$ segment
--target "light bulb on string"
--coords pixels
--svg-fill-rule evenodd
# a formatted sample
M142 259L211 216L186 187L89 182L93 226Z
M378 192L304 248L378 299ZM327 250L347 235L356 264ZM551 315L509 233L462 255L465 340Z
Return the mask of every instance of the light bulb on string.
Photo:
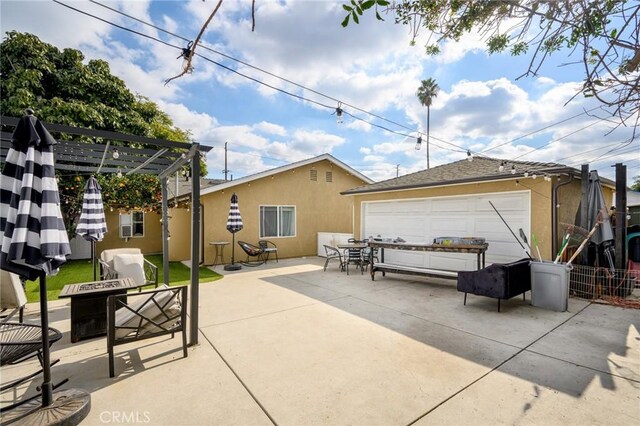
M415 147L415 150L420 150L421 148L422 143L422 139L421 135L419 136L418 136Z
M112 157L115 159L118 159L120 155L119 151L117 150L119 149L114 149L112 153Z
M537 174L535 173L536 172L532 173L532 179L536 179L537 178Z
M467 150L467 160L470 162L474 161L473 160L473 156L470 150Z
M529 172L527 171L524 172L524 177L528 177L529 176Z
M498 172L503 172L505 167L505 165L504 161L501 161L501 162L498 169L500 171Z
M515 165L512 165L511 169L511 173L512 175L516 173L516 170Z
M118 179L119 177L119 179L123 177L122 173L120 169L119 168L116 175Z

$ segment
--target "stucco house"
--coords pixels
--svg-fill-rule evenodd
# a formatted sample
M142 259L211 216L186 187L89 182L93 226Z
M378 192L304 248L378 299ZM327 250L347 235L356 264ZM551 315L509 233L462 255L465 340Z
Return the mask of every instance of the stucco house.
M231 196L235 192L239 199L239 206L244 228L235 235L236 243L239 239L256 245L259 239L270 240L277 245L279 258L314 256L318 253L316 242L318 232L353 233L353 199L339 194L343 191L371 183L370 179L329 154L324 154L315 157L234 180L224 182L201 188L202 242L203 256L200 260L207 264L213 263L215 255L214 248L209 243L213 241L232 241L232 236L226 228ZM170 208L169 213L169 257L172 262L190 259L190 243L191 221L190 212L185 208ZM224 248L224 263L231 261L231 246ZM236 261L247 257L236 244ZM188 197L189 193L185 192L180 197Z
M429 243L438 237L484 237L490 245L485 257L487 264L515 260L526 256L524 251L489 202L493 204L517 236L521 227L531 244L535 235L542 257L547 260L554 258L562 232L562 223L573 224L581 197L581 171L561 164L511 161L476 156L472 161L462 160L399 177L346 190L341 193L354 201L354 233L361 238L381 236L388 238L400 237L408 242ZM475 256L445 253L416 253L392 260L393 262L436 269L461 270L475 269ZM606 203L609 207L613 200L614 182L601 178Z

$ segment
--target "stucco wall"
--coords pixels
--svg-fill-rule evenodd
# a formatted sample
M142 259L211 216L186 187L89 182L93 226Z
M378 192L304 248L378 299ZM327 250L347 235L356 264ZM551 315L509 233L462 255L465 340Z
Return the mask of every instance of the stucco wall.
M290 170L201 196L201 201L204 211L204 239L205 263L210 264L214 259L214 247L208 244L212 241L232 241L232 236L226 229L226 225L231 195L235 192L239 199L239 207L244 227L234 238L256 245L259 239L259 205L292 205L296 207L296 237L267 238L278 246L279 258L307 256L315 256L317 252L317 232L353 232L353 206L351 198L340 195L342 191L365 184L362 180L330 162L322 159L322 161ZM186 218L172 214L170 250L172 260L185 260L190 258L189 239L175 238L174 223L179 220L180 234L189 234L191 229L184 226L190 223L190 217ZM247 257L236 244L235 251L236 260L243 260ZM231 261L231 244L224 249L225 264ZM313 181L309 178L313 167L317 172L317 181ZM326 172L332 172L332 182L326 182Z
M391 200L437 197L445 196L466 195L515 191L529 191L531 203L531 231L537 238L542 256L546 259L551 258L551 190L553 181L546 181L539 177L537 179L527 178L518 179L519 183L514 180L437 187L372 194L366 194L349 197L354 199L355 221L355 234L361 238L361 218L362 202L368 201Z
M98 256L102 250L117 248L140 248L143 254L153 254L162 253L162 226L160 221L161 215L157 213L151 212L144 214L144 228L145 236L141 238L137 237L133 237L126 239L120 238L119 233L119 213L116 211L113 212L107 211L105 215L108 231L105 235L103 241L96 243L96 251Z
M178 261L190 259L191 247L191 237L192 233L191 228L191 212L186 208L171 208L168 210L169 222L169 233L170 237L169 244L169 261Z

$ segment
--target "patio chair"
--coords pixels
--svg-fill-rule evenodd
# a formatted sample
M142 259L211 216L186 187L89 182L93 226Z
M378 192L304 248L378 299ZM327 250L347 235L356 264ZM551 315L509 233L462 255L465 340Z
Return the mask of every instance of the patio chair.
M246 261L240 263L246 266L258 266L264 264L266 260L264 251L258 246L253 245L243 241L238 241L238 244L247 255ZM251 261L252 258L256 260Z
M43 373L44 359L42 353L42 327L38 325L9 322L2 322L0 325L0 366L13 365L26 361L34 357L38 358L41 368L31 374L9 381L4 380L0 388L1 392L14 388L30 380ZM6 413L39 397L40 394L23 399L10 405L5 405L0 409L0 413ZM62 338L62 333L56 329L48 327L49 347ZM53 390L66 383L69 379L64 379L52 385ZM51 366L59 362L59 359L49 361Z
M265 264L269 259L271 253L274 253L276 258L276 262L278 263L278 250L277 246L273 242L266 240L259 240L258 243L259 246L262 250L265 255Z
M100 279L104 280L131 277L138 285L140 291L143 287L153 285L156 289L158 286L158 267L143 257L140 249L136 248L122 248L116 249L103 250L98 260L100 265Z
M353 264L360 268L362 275L364 272L364 263L362 253L363 255L363 250L358 248L350 248L345 250L345 260L344 262L346 267L347 275L349 275L349 264Z
M342 256L339 250L336 248L328 245L324 245L326 255L326 259L323 270L326 272L327 267L330 260L335 259L339 259L339 266L341 272L345 270L345 264Z
M186 328L187 286L171 287L164 285L156 289L139 293L128 294L124 299L122 295L112 295L107 298L107 347L109 359L109 371L110 377L115 377L114 354L114 347L120 345L169 334L173 338L176 333L181 333L182 341L183 357L187 357Z
M23 285L18 275L1 269L0 278L0 306L3 317L0 322L7 322L17 313L19 313L19 322L22 323L23 321L24 308L27 302L27 299ZM6 310L8 313L4 314Z

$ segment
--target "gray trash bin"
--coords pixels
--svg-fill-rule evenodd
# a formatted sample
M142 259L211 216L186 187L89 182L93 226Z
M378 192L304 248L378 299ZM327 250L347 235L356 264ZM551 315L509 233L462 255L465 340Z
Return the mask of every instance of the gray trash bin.
M532 261L530 266L531 274L531 295L532 305L538 307L562 312L567 310L568 302L569 277L572 266L561 263L556 264L551 262L538 262Z

